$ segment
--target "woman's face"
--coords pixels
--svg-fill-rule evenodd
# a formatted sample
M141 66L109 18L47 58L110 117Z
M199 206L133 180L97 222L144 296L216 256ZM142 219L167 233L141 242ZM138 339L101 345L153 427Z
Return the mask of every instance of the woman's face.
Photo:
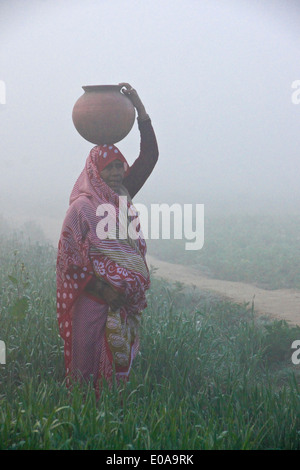
M110 163L101 171L100 175L101 177L108 186L116 192L119 190L122 184L124 176L125 171L123 162L119 160L114 160L114 161Z

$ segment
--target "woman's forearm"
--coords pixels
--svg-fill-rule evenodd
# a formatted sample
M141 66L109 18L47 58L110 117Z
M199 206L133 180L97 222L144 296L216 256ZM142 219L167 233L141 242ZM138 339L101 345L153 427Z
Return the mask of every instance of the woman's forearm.
M150 117L141 113L137 119L141 137L140 146L140 154L131 167L128 176L124 179L123 184L127 189L132 199L134 197L144 184L150 175L157 162L159 153L155 134L152 125Z

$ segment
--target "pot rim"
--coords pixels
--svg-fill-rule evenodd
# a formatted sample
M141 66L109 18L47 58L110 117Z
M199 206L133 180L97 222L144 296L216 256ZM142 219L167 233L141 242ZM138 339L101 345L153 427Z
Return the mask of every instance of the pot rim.
M100 91L111 90L117 90L119 91L124 87L120 85L88 85L86 86L82 86L83 90L86 92Z

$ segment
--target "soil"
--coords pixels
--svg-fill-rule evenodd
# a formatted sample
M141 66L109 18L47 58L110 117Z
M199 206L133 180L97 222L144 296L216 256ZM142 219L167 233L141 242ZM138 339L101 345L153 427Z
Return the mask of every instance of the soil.
M166 279L172 282L177 282L198 288L203 291L211 291L236 303L247 303L254 304L254 313L258 315L286 321L291 325L300 325L300 290L292 289L288 289L268 290L260 288L254 285L241 282L228 281L209 278L197 270L182 265L165 262L148 255L147 258L149 267L156 268L154 276Z

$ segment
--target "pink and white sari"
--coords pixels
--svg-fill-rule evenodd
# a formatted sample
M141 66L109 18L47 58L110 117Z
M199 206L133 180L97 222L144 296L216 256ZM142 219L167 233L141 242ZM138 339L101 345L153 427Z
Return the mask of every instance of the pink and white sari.
M128 377L132 362L138 352L139 346L138 326L141 313L147 304L145 293L150 285L149 271L145 260L146 244L140 231L135 241L129 237L122 239L100 239L97 234L97 225L100 219L96 214L99 204L111 204L115 209L118 226L119 222L119 197L100 177L98 163L100 147L94 147L87 158L85 167L75 184L70 199L70 205L65 217L58 246L57 267L57 315L60 334L64 341L64 349L67 384L72 380L93 380L96 389L103 378L110 382L115 371L117 379ZM87 284L96 276L109 284L126 297L126 305L113 312L104 300L86 290ZM136 211L129 200L128 209L137 217Z

